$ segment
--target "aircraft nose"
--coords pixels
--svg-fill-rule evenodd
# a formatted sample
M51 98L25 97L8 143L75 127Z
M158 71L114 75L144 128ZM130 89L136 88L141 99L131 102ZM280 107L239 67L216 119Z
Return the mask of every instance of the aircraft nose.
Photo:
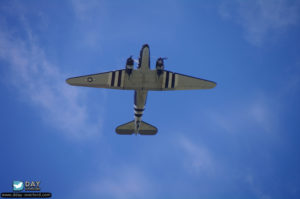
M144 44L142 47L142 49L146 47L149 48L149 45L148 44Z

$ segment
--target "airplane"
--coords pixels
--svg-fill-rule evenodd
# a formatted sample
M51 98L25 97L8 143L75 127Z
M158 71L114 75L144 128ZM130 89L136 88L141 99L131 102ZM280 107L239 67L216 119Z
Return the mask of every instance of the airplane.
M122 135L130 135L134 134L147 135L157 135L158 129L154 126L142 121L142 117L145 107L148 91L165 91L182 90L205 89L211 89L217 86L215 82L168 71L164 69L164 61L166 58L159 57L156 62L156 69L152 70L150 68L150 50L148 44L144 44L141 49L137 69L134 69L134 61L131 56L127 59L125 69L106 72L70 78L65 81L72 86L78 86L113 89L128 90L134 90L134 120L116 127L116 133Z

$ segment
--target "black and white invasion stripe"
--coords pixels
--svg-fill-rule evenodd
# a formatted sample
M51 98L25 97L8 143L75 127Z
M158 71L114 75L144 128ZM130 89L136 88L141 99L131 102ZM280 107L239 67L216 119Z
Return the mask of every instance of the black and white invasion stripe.
M164 76L163 82L162 83L162 87L168 89L175 88L176 84L176 73L171 72L169 71L165 71Z
M142 116L145 108L143 107L144 108L138 107L135 105L134 106L134 112L135 118L136 120L140 120L140 119Z
M119 70L111 72L110 77L108 80L108 83L110 87L123 87L124 83L125 71L123 70Z

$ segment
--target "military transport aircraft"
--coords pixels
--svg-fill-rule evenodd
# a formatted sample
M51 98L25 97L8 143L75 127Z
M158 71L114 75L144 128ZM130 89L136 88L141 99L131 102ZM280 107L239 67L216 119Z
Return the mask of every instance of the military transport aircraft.
M143 121L142 122L142 117L146 101L148 91L165 91L180 90L203 89L210 89L216 86L215 82L189 76L164 70L164 58L158 58L156 62L156 70L150 70L150 56L149 45L143 45L141 50L137 69L134 69L134 61L131 56L127 60L125 69L76 77L67 79L67 83L74 86L80 86L101 88L105 88L127 90L134 90L134 120L119 126L116 129L116 133L123 135L137 134L146 135L154 135L158 132L157 128Z

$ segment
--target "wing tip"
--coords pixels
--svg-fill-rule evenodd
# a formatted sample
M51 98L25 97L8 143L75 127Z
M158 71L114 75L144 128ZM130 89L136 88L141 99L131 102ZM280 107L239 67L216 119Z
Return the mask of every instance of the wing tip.
M210 88L215 88L217 85L217 83L213 81L211 81L212 85L213 86Z
M74 78L69 78L65 80L67 84L72 85L72 79Z

